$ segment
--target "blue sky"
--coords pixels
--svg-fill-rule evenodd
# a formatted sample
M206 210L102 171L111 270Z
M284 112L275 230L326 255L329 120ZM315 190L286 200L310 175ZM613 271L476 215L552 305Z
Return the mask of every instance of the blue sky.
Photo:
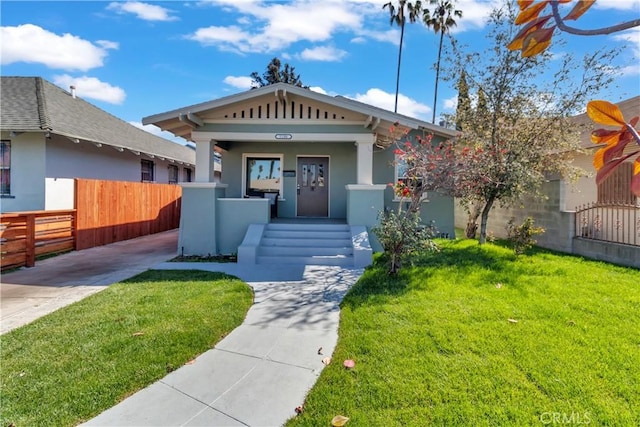
M381 7L386 1L352 0L302 0L280 1L236 0L142 2L132 1L4 1L0 2L2 76L40 76L67 90L71 84L76 85L77 95L121 119L140 126L142 117L244 91L250 87L249 75L253 70L262 73L271 58L276 57L295 66L305 84L330 95L342 95L393 111L399 28L389 25L389 13ZM406 28L398 112L431 122L438 37L420 23ZM557 54L572 52L580 56L586 51L606 46L626 46L625 53L614 65L618 68L616 86L598 94L600 98L616 102L640 94L640 28L623 33L593 37L563 36L567 43ZM485 20L496 1L459 1L455 5L465 13L452 34L462 43L480 52L485 45ZM640 17L640 0L600 0L574 25L585 29L605 26ZM437 113L450 112L455 108L456 93L449 82L440 82ZM148 127L149 131L160 134L158 128Z

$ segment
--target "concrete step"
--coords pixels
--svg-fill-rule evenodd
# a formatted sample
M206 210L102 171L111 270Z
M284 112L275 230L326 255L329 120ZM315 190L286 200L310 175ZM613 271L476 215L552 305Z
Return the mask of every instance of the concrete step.
M320 238L325 239L350 239L351 235L349 231L334 231L312 230L273 230L266 227L263 237L268 238L306 239L310 241Z
M286 230L297 231L301 230L312 231L335 231L350 232L350 227L346 224L315 224L293 223L270 223L266 225L266 230Z
M264 246L311 247L352 247L351 238L337 239L313 238L315 239L303 238L275 238L263 237L261 241L261 245Z
M327 256L337 255L353 256L353 246L345 247L338 247L331 246L327 247L307 246L267 246L263 245L258 248L258 256L271 256L275 257L286 256Z
M259 256L256 258L258 264L292 264L315 265L325 265L349 267L354 266L354 261L352 256L338 255L333 256Z

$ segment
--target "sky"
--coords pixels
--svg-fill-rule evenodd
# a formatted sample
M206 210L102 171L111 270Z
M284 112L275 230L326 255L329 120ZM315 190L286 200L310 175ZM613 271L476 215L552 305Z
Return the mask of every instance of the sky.
M400 32L398 27L390 25L388 10L381 7L386 1L356 0L302 0L280 1L241 0L181 1L2 1L0 5L0 62L2 76L39 76L67 90L74 84L78 96L121 119L156 134L181 143L186 142L152 126L141 126L144 117L246 91L251 87L250 72L262 74L272 58L277 57L293 66L305 85L316 91L330 95L340 95L393 111ZM403 48L398 113L431 122L433 110L438 37L421 23L406 26ZM590 37L562 35L567 44L551 52L558 57L567 51L581 57L584 53L607 46L624 48L624 53L615 62L616 85L597 94L602 99L617 102L640 94L640 26L622 33ZM488 45L486 19L492 8L502 0L471 1L459 0L454 3L464 14L450 34L468 49L482 51ZM597 0L595 5L573 25L586 30L640 18L640 0ZM452 82L440 81L436 114L455 112L457 93Z

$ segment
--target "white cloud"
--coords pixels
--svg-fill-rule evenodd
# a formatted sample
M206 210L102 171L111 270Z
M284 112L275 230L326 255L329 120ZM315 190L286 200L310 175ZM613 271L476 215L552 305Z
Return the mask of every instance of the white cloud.
M129 121L128 123L138 128L154 135L177 143L181 145L188 145L188 142L184 139L180 137L177 137L168 131L164 131L154 125L144 125L140 122L136 121Z
M378 4L371 2L350 2L327 0L320 2L305 0L297 0L283 3L264 1L233 1L224 0L203 3L221 7L234 13L243 15L232 25L224 27L216 26L200 28L185 37L209 46L215 46L222 50L233 51L240 53L251 53L255 52L268 53L286 49L294 43L302 41L317 43L329 40L338 32L354 33L358 37L368 37L387 42L398 43L397 30L386 30L380 33L370 29L368 17L385 13Z
M112 2L107 6L107 10L112 10L120 14L129 13L135 14L137 18L148 21L173 21L179 19L176 17L171 15L172 11L163 7L146 3L134 1L129 1L125 2Z
M115 50L119 49L119 44L120 43L106 40L97 40L95 43L105 49L111 49Z
M305 60L314 61L323 61L328 62L339 61L347 55L346 51L329 46L318 46L320 47L308 48L303 50L300 55L301 59Z
M458 101L458 95L455 95L450 98L444 100L443 105L444 109L449 111L453 111L456 110Z
M629 30L613 35L612 38L616 41L627 43L628 49L625 53L624 57L629 59L630 65L623 67L620 71L623 76L636 76L640 75L640 27L636 27Z
M252 79L247 76L226 76L223 81L227 84L234 87L241 89L251 89L252 85Z
M599 0L594 3L593 7L600 9L614 9L621 10L636 11L640 10L640 0Z
M358 94L353 97L352 98L358 101L391 111L394 111L395 97L395 93L388 93L378 88L371 88L364 94ZM432 111L431 107L420 103L417 101L402 94L399 94L398 99L398 113L416 118L427 119L427 115Z
M461 0L456 3L455 8L462 11L463 14L461 18L453 17L457 24L449 30L452 33L458 33L469 30L485 28L487 19L494 8L500 8L504 4L502 0L481 1L473 0Z
M309 87L310 90L314 92L326 95L328 94L326 90L325 90L321 87L313 86L315 87Z
M126 93L122 88L103 82L96 78L87 76L75 77L65 74L54 76L53 81L57 85L68 90L71 85L76 86L76 95L82 98L89 98L113 104L122 104L126 97Z
M6 65L17 62L38 63L54 69L75 70L86 71L90 69L102 66L108 50L117 47L117 43L102 40L97 42L98 46L88 41L67 33L58 35L33 24L26 24L13 27L0 27L0 39L2 39L0 50L1 64Z

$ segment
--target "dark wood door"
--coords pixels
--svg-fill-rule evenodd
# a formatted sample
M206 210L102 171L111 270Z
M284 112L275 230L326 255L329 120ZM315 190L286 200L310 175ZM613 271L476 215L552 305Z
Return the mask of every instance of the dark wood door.
M297 186L298 190L297 201L297 216L302 217L328 217L329 185L329 161L328 157L299 157L297 168Z

